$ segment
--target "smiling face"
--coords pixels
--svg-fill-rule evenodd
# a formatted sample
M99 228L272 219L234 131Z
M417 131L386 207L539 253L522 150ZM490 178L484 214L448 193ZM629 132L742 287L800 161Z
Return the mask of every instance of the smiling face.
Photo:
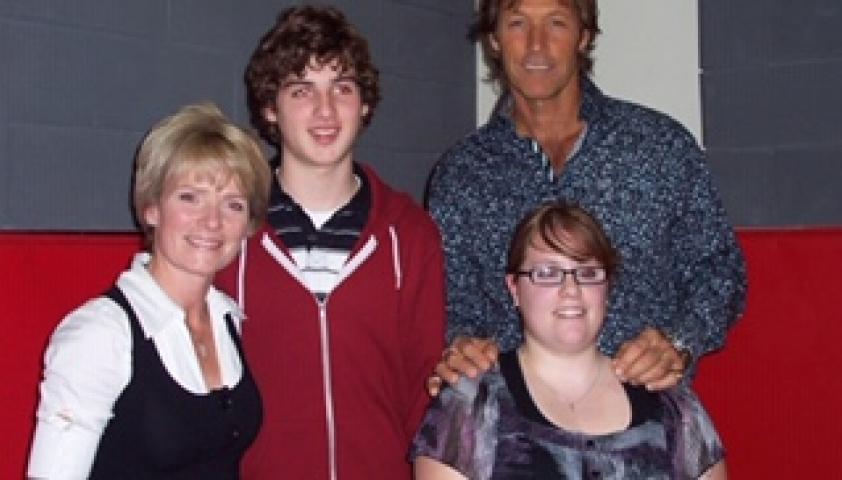
M368 109L362 102L360 90L353 72L342 71L337 62L319 66L312 61L301 76L292 76L284 81L279 88L275 105L264 110L266 121L277 125L281 140L282 162L314 167L335 166L350 162L352 158L352 147L358 135Z
M538 345L547 350L566 353L574 353L594 348L605 316L608 291L608 284L578 285L571 274L566 274L561 285L553 286L533 284L528 275L516 275L511 273L506 276L506 282L515 304L519 307L523 321L525 343ZM527 271L539 266L549 266L570 269L586 266L595 267L603 267L596 259L578 261L555 251L538 239L534 239L526 248L520 271Z
M500 13L495 32L490 37L490 45L499 57L509 86L516 98L528 101L544 101L562 99L566 92L578 93L578 80L580 73L577 55L586 50L588 43L588 33L583 30L578 16L569 1L551 0L520 0Z
M220 171L191 170L173 174L166 181L159 201L147 207L144 212L144 220L153 230L153 249L149 269L153 276L160 282L201 280L210 284L215 274L229 263L237 253L241 242L247 236L249 217L248 202L236 176L224 174Z

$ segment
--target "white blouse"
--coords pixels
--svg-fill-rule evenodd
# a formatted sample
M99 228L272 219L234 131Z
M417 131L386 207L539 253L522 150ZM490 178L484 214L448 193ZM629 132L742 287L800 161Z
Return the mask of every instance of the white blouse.
M66 316L53 333L45 354L43 379L40 385L40 401L36 415L36 429L29 461L28 474L30 478L63 479L87 479L104 428L112 416L115 402L131 379L132 335L127 315L117 304L103 296L89 301ZM148 272L149 253L140 253L135 256L131 268L120 275L116 282L133 308L146 338L152 339L164 366L174 381L193 394L208 393L186 324L184 311L170 299ZM236 347L228 333L224 317L230 313L238 331L244 314L230 297L212 287L207 295L215 346L217 350L223 385L234 387L242 376L242 366Z

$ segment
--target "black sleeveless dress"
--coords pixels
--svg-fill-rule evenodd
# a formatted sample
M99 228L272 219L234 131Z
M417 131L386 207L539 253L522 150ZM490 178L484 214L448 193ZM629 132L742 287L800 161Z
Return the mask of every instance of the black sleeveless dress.
M239 479L239 461L257 434L262 420L262 402L244 356L241 343L230 317L226 316L227 329L238 351L243 367L242 378L235 387L215 390L205 395L194 394L185 390L173 380L165 368L152 341L145 338L136 315L122 292L115 285L106 295L123 308L128 315L132 334L132 375L129 383L116 402L113 416L104 430L91 471L90 479L204 479Z

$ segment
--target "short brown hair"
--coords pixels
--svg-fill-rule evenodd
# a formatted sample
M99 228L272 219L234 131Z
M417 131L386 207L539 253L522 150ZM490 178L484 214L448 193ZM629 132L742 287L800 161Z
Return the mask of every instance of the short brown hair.
M620 261L620 255L613 246L597 220L581 207L561 201L557 201L544 204L527 214L516 227L509 248L506 269L507 273L516 273L522 269L528 246L545 245L554 251L578 261L596 260L605 268L610 282L614 280Z
M275 24L262 38L252 55L245 72L248 100L252 121L266 140L277 145L281 143L276 126L264 118L264 110L275 105L280 85L291 75L302 76L313 59L320 65L327 65L335 61L343 71L353 71L360 89L362 103L368 107L362 123L367 126L380 99L379 84L379 73L371 58L367 41L346 19L343 13L334 7L320 6L300 6L287 9L280 13Z
M137 153L135 165L133 201L135 217L145 233L147 246L152 246L152 227L146 224L144 213L147 208L159 202L167 182L176 175L189 170L197 170L214 174L221 172L227 180L230 175L237 179L248 202L249 228L252 233L261 224L266 214L271 178L271 172L258 140L255 135L230 122L215 105L207 103L184 106L176 113L158 122L145 137Z
M513 8L520 0L480 0L475 19L469 30L469 40L481 42L484 58L489 70L488 81L498 81L505 86L506 82L505 74L499 54L493 49L490 43L490 37L496 30L498 21L502 11ZM558 0L570 5L577 14L583 31L589 32L589 40L585 50L578 55L578 64L581 75L587 75L592 71L594 61L592 55L597 35L601 32L598 25L598 11L597 0Z

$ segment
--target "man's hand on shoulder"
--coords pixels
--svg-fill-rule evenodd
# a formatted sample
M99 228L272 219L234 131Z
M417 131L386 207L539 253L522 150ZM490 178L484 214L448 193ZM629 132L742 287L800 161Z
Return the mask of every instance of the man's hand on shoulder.
M435 373L427 380L427 389L429 394L434 397L439 394L444 382L452 385L456 383L462 375L474 378L486 371L496 362L499 351L497 344L491 339L464 337L459 336L443 352L440 360L435 368Z
M645 385L648 390L662 390L667 389L679 383L691 359L687 352L679 351L663 333L653 327L647 327L634 339L628 341L621 346L613 361L613 366L618 376L623 380L636 385Z

